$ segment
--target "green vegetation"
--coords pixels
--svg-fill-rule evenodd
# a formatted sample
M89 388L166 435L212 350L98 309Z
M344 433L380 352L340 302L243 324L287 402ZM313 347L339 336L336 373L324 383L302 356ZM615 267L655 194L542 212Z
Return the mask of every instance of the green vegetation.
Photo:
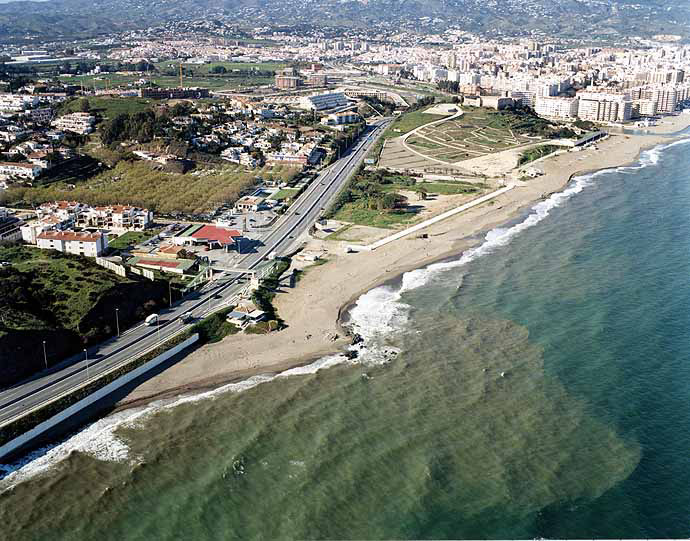
M96 113L106 118L113 118L120 114L129 114L138 113L150 110L155 100L135 98L115 98L91 97L87 100L79 99L73 99L62 104L58 111L60 115L73 112L81 112L83 109L84 101L88 101L88 111L92 113Z
M163 228L154 228L152 229L148 229L144 231L130 231L112 240L109 240L109 248L117 250L126 250L152 238L160 232Z
M248 170L238 165L225 166L221 169L196 172L189 174L167 173L157 170L147 163L120 161L114 168L71 188L64 183L58 182L48 186L28 187L14 187L5 191L5 203L17 206L29 206L48 201L67 199L76 200L93 205L101 205L121 203L145 207L164 214L181 213L202 213L214 209L223 204L231 204L256 184L257 177L290 181L299 172L295 168L279 167Z
M332 207L328 209L326 216L341 221L374 227L389 228L413 222L421 208L413 205L409 205L407 199L399 191L417 192L420 201L432 194L446 195L471 194L478 194L485 189L487 185L459 181L437 182L422 182L415 178L389 172L383 169L368 172L362 168L356 174L338 195ZM341 230L330 236L334 239L345 230Z
M382 138L385 139L389 139L401 136L419 127L444 118L446 118L450 115L439 115L426 113L422 111L414 111L400 115L387 129Z
M168 288L166 282L123 278L99 266L91 259L25 246L0 246L0 261L10 263L0 268L0 296L3 300L0 310L0 385L16 381L44 367L42 341L46 340L46 356L51 364L80 351L84 344L95 343L115 333L116 325L114 307L119 308L119 321L121 330L167 303Z
M200 344L214 343L218 342L227 336L236 334L241 330L226 320L227 316L232 310L232 308L227 308L213 314L205 318L201 321L193 326L190 333L200 333Z
M275 200L280 201L287 199L291 199L295 197L299 193L299 189L293 189L287 188L279 191L270 197Z
M248 329L249 332L256 332L261 333L266 332L284 327L284 323L278 315L273 304L273 300L280 285L280 278L287 270L291 265L291 261L288 257L277 260L275 268L268 277L263 280L261 286L252 294L252 299L258 308L266 313L267 321L263 324L255 325L253 330Z
M525 164L541 158L562 149L563 148L555 145L542 145L525 151L521 154L518 161L518 165L523 165Z

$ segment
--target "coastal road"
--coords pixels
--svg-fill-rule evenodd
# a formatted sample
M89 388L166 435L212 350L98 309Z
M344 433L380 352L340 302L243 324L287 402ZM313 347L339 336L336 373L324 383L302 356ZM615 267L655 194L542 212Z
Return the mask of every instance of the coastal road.
M224 306L246 286L247 275L240 273L224 272L195 295L174 304L172 308L159 312L159 325L149 326L141 324L126 331L121 336L90 348L71 362L64 362L32 378L0 392L0 427L5 425L75 389L116 367L170 339L188 326L181 319L182 314L191 313L194 321L202 318ZM240 260L238 266L242 269L255 269L272 254L281 256L289 253L298 238L312 226L349 177L360 165L369 150L390 123L390 119L384 119L370 125L367 130L343 157L322 171L280 219L272 230L260 239L260 245Z

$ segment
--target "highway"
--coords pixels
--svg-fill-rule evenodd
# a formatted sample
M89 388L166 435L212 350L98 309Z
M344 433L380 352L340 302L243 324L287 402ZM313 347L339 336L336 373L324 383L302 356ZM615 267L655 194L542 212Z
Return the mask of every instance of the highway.
M118 337L86 350L81 359L68 364L62 363L32 378L0 392L0 427L20 418L27 413L60 397L80 387L115 367L125 364L140 354L153 349L189 326L181 321L181 315L190 312L195 321L208 315L226 305L246 284L246 276L240 273L229 273L225 272L192 297L174 304L172 308L159 313L159 324L154 326L141 324L128 330ZM344 156L321 172L279 220L271 231L260 239L261 245L240 260L238 268L251 270L259 266L272 253L281 256L289 253L296 240L311 227L344 184L350 175L362 162L368 151L391 122L388 118L372 124Z

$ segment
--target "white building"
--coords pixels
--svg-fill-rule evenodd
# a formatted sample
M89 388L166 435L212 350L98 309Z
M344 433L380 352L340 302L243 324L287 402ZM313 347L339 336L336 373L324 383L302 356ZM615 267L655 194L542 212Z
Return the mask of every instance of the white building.
M300 98L299 103L299 108L307 110L314 110L319 111L339 108L348 106L350 102L343 92L338 92L336 93L317 94Z
M626 94L618 94L599 92L590 92L586 91L577 93L579 99L578 116L582 120L594 122L603 122L616 123L629 121L632 117L632 102Z
M32 95L3 93L5 94L0 94L0 111L13 112L19 112L38 105L39 101L38 97Z
M42 169L39 165L24 163L4 162L0 162L0 175L3 175L7 177L31 179L32 180L38 177L41 173Z
M51 125L60 130L75 133L81 135L85 135L91 133L96 119L88 113L82 112L76 112L65 115L53 121Z
M576 118L578 114L579 98L555 97L547 97L541 96L536 99L535 111L539 116L562 119L569 119Z
M37 244L40 249L51 249L66 253L91 257L96 257L102 254L108 248L108 240L106 235L102 233L92 233L76 232L71 230L63 231L51 231L41 232L37 237Z
M322 119L321 123L328 126L339 126L358 123L361 119L358 113L354 112L341 112L337 113L331 114Z

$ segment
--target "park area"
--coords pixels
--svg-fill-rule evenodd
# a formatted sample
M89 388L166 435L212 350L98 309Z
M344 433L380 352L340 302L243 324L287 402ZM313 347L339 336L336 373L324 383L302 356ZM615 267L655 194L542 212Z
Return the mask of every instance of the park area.
M523 148L543 141L560 133L559 127L526 111L496 111L484 108L462 107L462 116L454 116L450 113L446 116L447 120L439 122L439 116L435 114L428 115L424 112L411 113L415 117L395 123L392 128L397 124L404 127L390 130L379 159L379 166L395 170L407 170L443 171L448 173L467 174L471 168L466 168L466 162L491 155ZM518 153L506 153L510 163L507 170L517 165ZM429 118L424 122L425 115Z

